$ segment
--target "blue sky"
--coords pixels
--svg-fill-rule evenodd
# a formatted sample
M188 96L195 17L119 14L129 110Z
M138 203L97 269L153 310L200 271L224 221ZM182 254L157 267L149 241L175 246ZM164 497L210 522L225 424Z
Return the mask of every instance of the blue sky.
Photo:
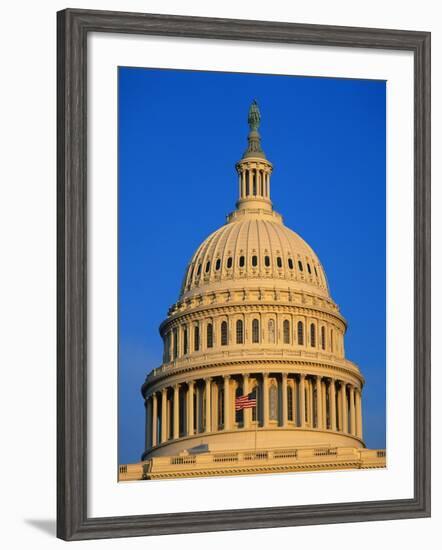
M157 327L165 317L169 306L176 301L186 266L195 249L206 236L224 223L226 214L233 210L237 195L237 178L234 166L246 148L247 114L250 103L255 97L260 105L262 146L274 166L270 192L275 209L283 215L285 224L302 236L317 253L326 271L333 299L338 303L349 324L346 339L346 356L358 364L366 379L363 397L364 439L370 448L385 448L385 355L386 351L385 316L385 239L386 85L380 81L129 68L119 68L119 463L139 461L144 446L144 409L140 388L147 373L162 362L162 345Z

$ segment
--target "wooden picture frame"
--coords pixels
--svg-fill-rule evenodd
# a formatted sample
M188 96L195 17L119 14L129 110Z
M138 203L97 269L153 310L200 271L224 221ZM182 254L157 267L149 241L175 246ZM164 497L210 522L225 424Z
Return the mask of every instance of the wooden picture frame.
M430 33L424 32L223 19L67 9L58 13L58 59L57 212L58 234L57 261L57 296L58 318L57 349L57 453L57 536L68 540L184 533L425 517L430 516ZM90 32L137 34L164 36L368 48L412 51L414 58L414 262L414 497L410 499L331 504L112 517L90 518L87 514L87 214L87 37Z

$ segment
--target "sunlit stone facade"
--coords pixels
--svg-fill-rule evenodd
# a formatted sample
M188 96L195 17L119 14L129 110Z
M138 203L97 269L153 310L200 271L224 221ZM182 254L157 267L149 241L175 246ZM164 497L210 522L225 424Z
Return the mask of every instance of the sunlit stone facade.
M273 209L270 194L272 166L262 150L258 130L260 117L257 105L253 103L249 113L248 148L236 166L238 177L238 201L226 224L206 238L193 255L187 268L178 300L169 310L159 330L164 343L163 363L148 375L142 387L146 413L145 447L141 464L120 466L120 479L161 478L198 475L218 475L330 468L381 467L385 465L385 452L365 450L362 429L362 393L364 379L357 365L346 359L344 345L346 322L331 296L324 270L316 254L300 236L284 225L282 216ZM235 412L235 397L252 392L256 394L258 407Z

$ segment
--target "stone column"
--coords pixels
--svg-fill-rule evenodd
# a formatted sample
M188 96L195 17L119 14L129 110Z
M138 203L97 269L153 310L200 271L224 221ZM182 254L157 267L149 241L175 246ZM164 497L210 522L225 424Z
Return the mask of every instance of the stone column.
M356 392L356 436L362 439L363 435L362 424L362 408L361 389L357 389Z
M316 378L316 401L317 423L317 429L323 429L323 413L322 406L323 402L322 385L322 377L318 375Z
M294 378L293 381L293 419L295 427L297 426L298 422L298 383L296 378Z
M352 435L356 435L355 411L354 387L355 386L350 386L349 390L349 394L350 420L350 432Z
M268 373L266 372L264 373L263 374L263 427L266 428L268 427L269 419L269 397L268 392L269 394L268 381Z
M348 422L347 407L346 386L345 382L341 382L341 396L342 418L342 429L343 433L348 433Z
M179 437L179 390L180 386L181 385L177 384L174 386L173 405L173 439L178 439Z
M336 431L337 427L336 422L336 392L335 381L334 379L330 379L330 418L331 430Z
M167 440L168 436L168 430L167 407L167 388L163 388L162 393L161 417L161 442L163 443Z
M194 435L194 381L188 382L187 403L187 435L190 436Z
M325 380L324 379L322 386L322 390L323 410L323 425L324 429L327 429L327 385Z
M250 427L251 415L251 408L245 408L247 409L243 409L243 418L244 420L243 425L244 429L249 429ZM243 395L247 395L249 392L249 374L243 374Z
M231 421L230 400L230 375L224 375L224 430L231 430Z
M151 396L145 398L144 402L145 408L145 448L146 450L152 447L152 425L151 402Z
M288 412L287 391L287 375L286 373L282 373L282 389L281 387L282 395L282 427L287 427L288 417Z
M211 378L206 378L205 381L205 432L210 434L211 430Z
M152 447L157 446L158 442L157 432L158 420L157 400L157 396L155 392L152 395Z
M300 377L299 386L299 398L300 420L300 427L304 428L306 420L305 415L305 375L301 373Z

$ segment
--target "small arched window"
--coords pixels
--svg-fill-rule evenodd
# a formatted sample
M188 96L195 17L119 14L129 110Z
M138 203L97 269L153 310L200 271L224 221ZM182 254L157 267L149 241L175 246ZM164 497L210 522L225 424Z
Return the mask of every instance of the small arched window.
M301 261L299 259L298 261L298 266L300 271L302 272L303 270L303 265Z
M304 345L304 329L302 321L298 321L297 328L297 340L299 345Z
M292 387L288 385L287 388L287 407L288 421L293 421L293 391Z
M285 319L283 323L283 340L284 344L289 344L290 342L290 325L289 320Z
M259 343L259 323L258 319L253 319L252 324L252 343Z
M194 328L194 349L195 351L199 351L200 345L200 334L199 327L197 324Z
M226 320L221 323L221 345L227 345L228 343L228 328Z
M210 262L209 260L206 264L205 271L205 273L208 273L210 269Z
M323 325L321 328L321 346L322 350L325 350L326 348L326 341L325 328Z
M257 267L258 263L258 257L255 255L253 255L252 258L252 267Z
M266 267L270 267L270 257L267 255L266 255L264 260L265 266Z
M213 327L212 323L209 323L207 326L207 348L212 348L213 346Z
M314 271L316 276L318 276L318 272L317 271L316 266L314 266Z
M216 271L220 271L219 270L221 266L221 261L219 257L216 261L215 267Z
M278 256L277 259L277 266L278 268L282 268L282 258Z
M293 267L293 262L292 258L288 258L288 265L289 269L291 269L292 270L294 266Z
M270 319L268 323L269 342L271 343L275 343L275 323L273 319Z
M242 344L244 341L243 320L237 320L236 325L236 343L238 344Z
M309 263L307 263L307 269L309 274L311 274L311 268Z
M241 268L244 267L245 263L245 258L242 254L242 256L240 256L239 261L239 265Z
M188 352L188 335L187 328L186 326L183 330L183 353L185 356Z
M310 343L312 347L315 347L316 345L316 332L315 325L312 323L310 326Z
M332 329L330 332L330 349L333 354L334 348L334 334Z
M232 264L233 262L232 257L228 257L227 262L227 267L228 269L232 268Z

